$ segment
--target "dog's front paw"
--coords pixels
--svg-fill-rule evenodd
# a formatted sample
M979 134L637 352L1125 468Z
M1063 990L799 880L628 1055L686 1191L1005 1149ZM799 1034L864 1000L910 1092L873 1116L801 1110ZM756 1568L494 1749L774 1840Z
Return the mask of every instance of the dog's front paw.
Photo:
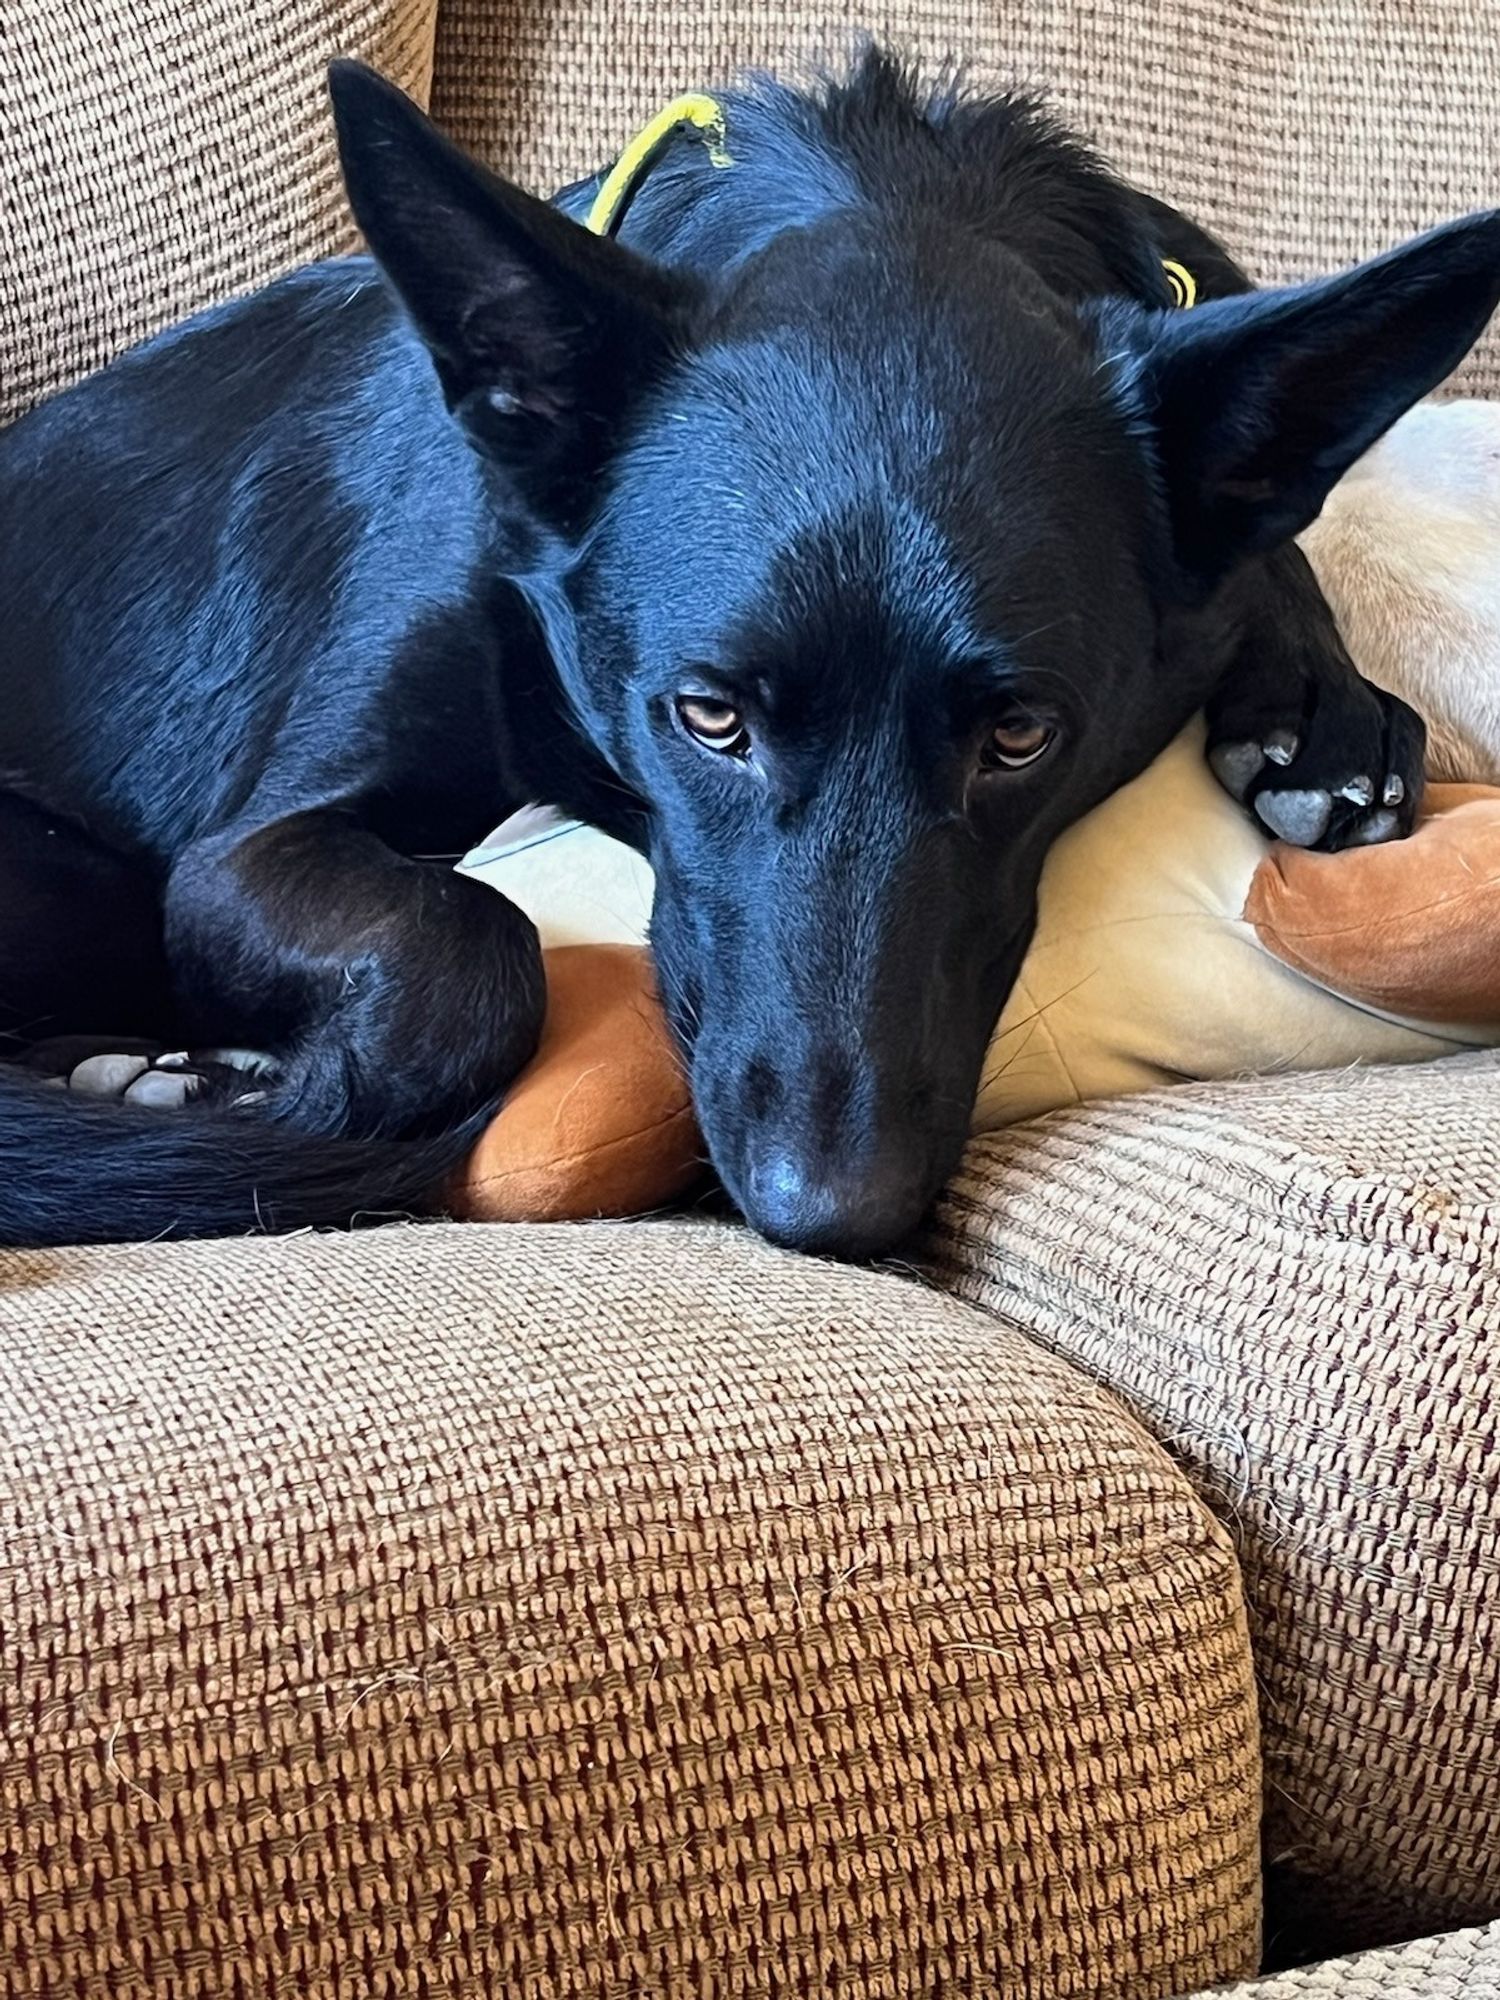
M1411 831L1421 796L1426 732L1421 718L1403 701L1351 673L1336 679L1308 680L1291 695L1240 683L1222 691L1208 707L1208 759L1217 779L1231 795L1248 806L1271 833L1293 845L1330 852L1399 838Z
M180 1110L201 1096L221 1104L246 1105L258 1102L263 1093L247 1086L272 1074L275 1065L260 1053L235 1049L217 1049L200 1052L164 1052L160 1045L141 1040L69 1036L35 1044L22 1059L24 1066L79 1095L127 1102L135 1106L161 1110Z

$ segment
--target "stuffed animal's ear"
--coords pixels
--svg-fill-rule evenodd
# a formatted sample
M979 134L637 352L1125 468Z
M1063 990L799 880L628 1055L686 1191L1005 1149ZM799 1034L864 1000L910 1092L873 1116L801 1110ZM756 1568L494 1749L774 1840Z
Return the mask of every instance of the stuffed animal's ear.
M561 527L577 512L633 398L682 339L692 299L687 282L581 227L548 204L492 174L454 147L400 90L361 64L342 60L331 65L328 79L350 207L373 253L432 355L449 405L483 451L506 466L529 502Z
M1154 432L1171 512L1177 555L1189 587L1210 589L1235 562L1285 542L1308 525L1343 472L1407 409L1439 384L1473 344L1500 300L1500 210L1450 224L1336 278L1280 292L1251 293L1159 316L1137 365L1135 388Z

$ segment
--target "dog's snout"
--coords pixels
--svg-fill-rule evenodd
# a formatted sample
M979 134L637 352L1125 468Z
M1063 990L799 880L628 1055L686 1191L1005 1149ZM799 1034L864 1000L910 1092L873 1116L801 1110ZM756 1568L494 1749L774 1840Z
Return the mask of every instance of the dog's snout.
M767 1240L785 1247L858 1261L892 1248L920 1219L927 1191L922 1176L903 1162L880 1163L857 1170L832 1168L801 1159L785 1150L774 1150L752 1161L740 1199L748 1220Z

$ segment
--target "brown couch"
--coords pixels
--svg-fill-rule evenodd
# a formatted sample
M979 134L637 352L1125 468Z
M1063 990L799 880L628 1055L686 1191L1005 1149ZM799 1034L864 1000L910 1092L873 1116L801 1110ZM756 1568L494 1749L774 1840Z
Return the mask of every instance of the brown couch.
M1265 1936L1281 1959L1491 1921L1500 1904L1500 1062L1488 1056L1417 1069L1183 1089L1062 1114L976 1145L934 1221L923 1274L860 1274L786 1256L705 1222L553 1229L406 1226L361 1235L0 1257L0 2000L447 1996L994 1996L1144 2000L1255 1972ZM11 412L188 307L347 242L316 70L336 48L371 55L433 101L458 136L543 184L597 163L669 91L836 39L854 9L786 15L757 0L668 7L617 0L5 0L0 397ZM1212 220L1267 278L1328 266L1500 193L1498 0L912 0L860 16L917 44L1043 78L1130 171ZM1274 1984L1271 1994L1495 1993L1498 1934L1479 1931ZM1468 367L1471 388L1500 392L1494 337Z

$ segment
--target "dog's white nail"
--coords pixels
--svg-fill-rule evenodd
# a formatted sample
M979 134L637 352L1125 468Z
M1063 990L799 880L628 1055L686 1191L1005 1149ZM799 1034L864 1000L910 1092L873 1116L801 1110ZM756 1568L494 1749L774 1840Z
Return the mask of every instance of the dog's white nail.
M273 1072L276 1066L274 1059L264 1052L240 1048L214 1048L201 1052L199 1061L215 1064L235 1069L253 1076L259 1076Z
M1288 766L1297 754L1299 739L1293 732L1286 730L1276 730L1268 736L1263 747L1266 759L1282 768Z
M1255 802L1256 813L1274 834L1293 845L1308 847L1315 845L1327 830L1332 811L1332 798L1321 789L1262 793Z
M1392 838L1399 829L1399 820L1395 811L1381 810L1372 814L1358 826L1352 836L1350 845L1365 845L1380 844Z
M1259 745L1249 742L1216 746L1209 754L1210 767L1223 788L1237 799L1243 800L1251 783L1261 767L1263 759Z
M69 1088L81 1094L105 1098L119 1098L149 1067L147 1059L141 1056L122 1054L101 1054L87 1058L72 1070L68 1079Z
M1360 776L1346 784L1340 791L1339 796L1350 803L1361 806L1367 806L1373 802L1374 788L1372 780L1364 776Z
M186 1051L164 1053L157 1057L154 1065L159 1071L176 1071L188 1068L190 1057Z
M1387 806L1398 806L1404 801L1406 791L1404 781L1398 774L1391 774L1386 780L1382 795L1382 803Z

